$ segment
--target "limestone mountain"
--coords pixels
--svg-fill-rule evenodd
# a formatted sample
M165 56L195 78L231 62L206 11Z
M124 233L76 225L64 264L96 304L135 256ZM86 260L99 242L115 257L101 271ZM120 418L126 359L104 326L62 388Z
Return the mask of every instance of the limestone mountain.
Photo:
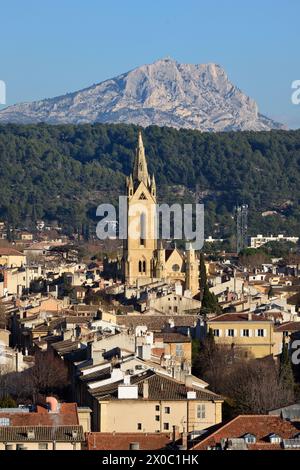
M33 123L44 122L52 124L72 123L76 124L100 122L105 123L131 123L143 126L153 125L195 129L206 131L253 130L257 131L283 128L283 126L260 114L256 102L231 83L223 69L217 64L182 64L170 58L166 58L149 65L144 65L133 70L85 89L61 96L29 103L16 104L0 111L0 123Z

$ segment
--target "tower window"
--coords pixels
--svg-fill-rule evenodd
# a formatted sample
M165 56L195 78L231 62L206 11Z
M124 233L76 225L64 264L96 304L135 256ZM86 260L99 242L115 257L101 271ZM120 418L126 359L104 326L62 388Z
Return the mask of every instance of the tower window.
M145 246L146 232L146 216L143 212L140 217L140 245Z
M146 273L146 261L139 261L139 273Z

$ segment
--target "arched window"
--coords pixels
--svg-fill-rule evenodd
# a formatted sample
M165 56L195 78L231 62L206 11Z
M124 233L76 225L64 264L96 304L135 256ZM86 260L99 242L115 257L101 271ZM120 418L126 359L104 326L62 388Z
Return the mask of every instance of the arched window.
M139 261L139 273L142 273L142 261Z
M145 246L146 241L146 217L145 213L142 213L140 216L140 245Z
M146 273L146 261L143 261L143 272Z

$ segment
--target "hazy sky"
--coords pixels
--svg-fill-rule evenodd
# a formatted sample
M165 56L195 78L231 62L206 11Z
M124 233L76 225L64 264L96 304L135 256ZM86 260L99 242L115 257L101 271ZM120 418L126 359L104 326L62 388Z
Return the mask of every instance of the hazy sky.
M214 62L223 66L232 82L257 101L261 112L294 128L300 126L300 107L291 103L291 84L293 80L300 80L300 0L101 0L0 0L0 80L5 80L7 87L7 104L55 96L80 89L129 70L137 66L168 56L185 63L201 63Z

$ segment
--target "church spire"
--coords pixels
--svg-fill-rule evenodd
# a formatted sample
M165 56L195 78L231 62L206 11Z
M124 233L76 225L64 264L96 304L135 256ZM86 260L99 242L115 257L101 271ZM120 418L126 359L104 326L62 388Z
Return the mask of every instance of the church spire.
M142 135L141 131L139 131L138 138L138 144L136 149L136 153L134 162L133 175L133 180L139 182L143 181L144 182L146 186L148 186L149 180L147 165L142 137Z

